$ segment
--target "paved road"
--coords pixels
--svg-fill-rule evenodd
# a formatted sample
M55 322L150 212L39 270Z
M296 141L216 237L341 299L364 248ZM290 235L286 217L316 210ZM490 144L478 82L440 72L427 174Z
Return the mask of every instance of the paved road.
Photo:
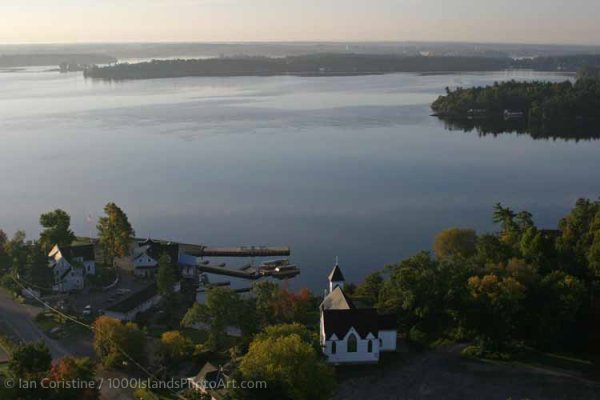
M46 336L33 321L34 316L40 312L40 308L25 304L20 304L15 302L10 294L3 289L0 289L0 323L11 331L13 335L26 342L42 340L45 341L49 349L54 360L70 355L75 356L92 356L89 340L77 339L69 341L69 348L67 348L61 343ZM100 397L103 400L129 400L133 398L130 390L121 389L110 389L107 384L102 386ZM110 373L105 372L98 376L98 378L126 378L126 374Z
M4 290L0 290L0 319L7 328L10 329L15 336L26 342L36 341L41 340L45 341L51 353L53 359L57 359L71 354L61 343L46 336L33 321L34 316L39 312L39 308L34 307L27 305L14 302L12 296Z

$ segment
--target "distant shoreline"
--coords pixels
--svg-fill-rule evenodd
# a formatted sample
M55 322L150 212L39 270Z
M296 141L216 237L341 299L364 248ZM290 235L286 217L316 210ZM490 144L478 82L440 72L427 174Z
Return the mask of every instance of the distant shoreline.
M117 81L126 80L152 79L186 77L224 77L247 76L303 76L316 77L377 75L395 73L443 74L473 72L488 72L510 70L528 70L567 73L576 71L585 65L600 65L600 55L585 55L546 57L539 57L531 59L514 59L506 57L419 56L376 54L333 53L325 54L319 53L299 56L277 57L224 57L201 59L181 59L159 60L129 64L123 63L101 67L95 66L83 71L86 78Z

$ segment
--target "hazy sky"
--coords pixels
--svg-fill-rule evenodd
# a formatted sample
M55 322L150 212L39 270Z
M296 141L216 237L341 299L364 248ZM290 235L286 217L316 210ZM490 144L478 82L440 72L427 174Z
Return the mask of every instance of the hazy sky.
M292 0L0 0L0 43L47 42L129 41L350 41L389 40L530 42L600 44L600 0Z

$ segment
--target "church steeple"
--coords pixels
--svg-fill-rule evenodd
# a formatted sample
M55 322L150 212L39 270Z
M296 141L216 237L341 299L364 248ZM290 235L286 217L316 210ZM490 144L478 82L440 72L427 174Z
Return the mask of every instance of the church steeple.
M329 291L331 292L337 287L341 287L339 288L343 289L344 283L344 277L342 273L341 269L339 266L337 256L336 258L336 263L333 269L330 273L328 277L329 283Z

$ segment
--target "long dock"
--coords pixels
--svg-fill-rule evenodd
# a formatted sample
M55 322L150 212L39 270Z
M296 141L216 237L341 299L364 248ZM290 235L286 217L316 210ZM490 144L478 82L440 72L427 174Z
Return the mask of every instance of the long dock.
M223 267L210 266L206 265L197 265L197 270L201 272L211 273L215 274L240 278L251 280L255 280L261 277L260 275L254 271L253 272L227 268Z
M267 257L290 256L290 247L285 247L252 246L228 247L211 247L195 245L187 245L181 244L182 247L186 253L198 257Z

